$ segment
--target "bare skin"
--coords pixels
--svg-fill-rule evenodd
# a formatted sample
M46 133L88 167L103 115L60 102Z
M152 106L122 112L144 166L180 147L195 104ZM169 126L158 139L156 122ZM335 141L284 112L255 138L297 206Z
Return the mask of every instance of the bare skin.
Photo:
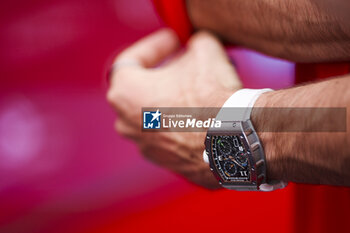
M197 107L220 107L231 94L242 87L241 83L224 50L218 39L208 33L203 32L194 35L188 43L186 51L163 66L155 69L151 67L159 63L166 57L177 51L179 44L178 37L170 30L161 30L141 40L124 51L117 57L116 61L135 60L141 63L142 67L122 67L113 74L112 82L106 98L119 113L119 118L116 124L116 128L119 133L133 139L138 145L144 156L154 162L186 177L191 181L208 188L219 188L218 184L201 157L204 147L203 141L205 136L204 132L191 133L175 132L146 133L141 131L141 124L140 120L141 108L145 106L182 107L190 106ZM215 92L220 89L220 93Z
M188 13L195 28L209 30L228 42L247 47L272 56L299 62L316 62L339 61L348 61L350 57L350 20L349 16L350 4L347 0L262 0L258 1L236 0L187 0L187 7Z
M252 114L252 121L257 131L261 131L261 129L267 125L278 127L278 132L258 132L259 137L263 145L267 159L269 179L283 180L304 183L350 186L350 136L349 125L350 117L348 113L343 119L333 115L336 111L330 111L323 115L316 109L314 114L310 112L305 119L301 119L294 115L289 115L285 117L281 117L278 113L260 114ZM336 78L312 84L266 93L261 96L257 101L254 107L279 107L294 108L298 107L309 108L350 108L350 93L348 89L350 85L350 76L345 76L341 78ZM340 126L345 129L337 132L308 132L309 127L319 128L328 123L331 129ZM302 125L306 132L285 132L286 128L294 124Z
M219 188L218 184L208 167L202 160L203 143L206 133L176 133L172 132L150 133L142 132L140 118L141 108L145 106L202 107L221 107L227 98L242 87L234 68L230 63L220 42L213 36L205 32L198 33L191 38L184 53L179 54L160 68L152 68L166 57L178 51L178 41L174 33L169 30L161 30L141 40L125 50L117 57L116 61L131 60L138 61L143 67L122 67L113 73L112 82L106 98L119 114L119 118L116 124L116 130L121 134L134 140L146 158L185 177L191 181L208 188ZM337 133L259 133L266 155L268 167L268 178L290 181L319 184L345 185L350 186L350 174L349 129L345 132ZM350 94L347 90L350 83L350 77L345 77L299 87L271 92L262 95L256 103L255 107L350 107ZM259 130L273 116L257 115L253 112L252 119L255 127ZM283 130L283 125L288 124L284 119L276 118L273 122ZM314 124L321 123L319 118L311 118ZM300 120L289 118L289 123ZM331 116L324 116L323 120L331 119Z

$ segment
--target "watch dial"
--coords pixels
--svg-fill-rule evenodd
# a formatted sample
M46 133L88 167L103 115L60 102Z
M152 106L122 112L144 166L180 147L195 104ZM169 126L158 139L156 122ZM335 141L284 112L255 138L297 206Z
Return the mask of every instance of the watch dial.
M244 138L243 135L223 136L220 135L216 136L212 136L212 159L218 173L224 181L233 181L241 182L250 181L250 165L248 157L250 153L248 149L243 142Z

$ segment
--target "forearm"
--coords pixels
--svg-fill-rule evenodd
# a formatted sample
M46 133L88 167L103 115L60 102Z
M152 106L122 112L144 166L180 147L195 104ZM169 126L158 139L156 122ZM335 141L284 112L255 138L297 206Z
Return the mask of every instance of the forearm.
M222 38L233 43L251 48L269 55L300 62L339 61L350 60L350 25L338 20L339 16L334 12L326 12L324 5L317 5L311 0L265 0L257 1L235 0L187 0L188 13L195 28L200 29L207 29L214 32Z
M320 108L336 107L342 108L346 108L350 106L350 92L347 90L350 85L350 76L328 80L323 82L282 90L266 93L260 96L253 108L261 107L302 108L313 108L303 117L297 117L292 110L288 112L292 113L286 117L279 116L278 111L253 111L252 116L252 120L262 142L266 154L268 174L269 179L273 179L306 183L320 184L343 185L350 186L350 132L347 127L350 117L345 114L343 118L339 117L340 122L335 120L338 116L332 115L332 111L319 111ZM334 129L343 127L344 129L337 132L317 132L318 127L326 124L334 125ZM301 132L286 132L294 126L302 127ZM266 128L272 129L271 132L264 132Z

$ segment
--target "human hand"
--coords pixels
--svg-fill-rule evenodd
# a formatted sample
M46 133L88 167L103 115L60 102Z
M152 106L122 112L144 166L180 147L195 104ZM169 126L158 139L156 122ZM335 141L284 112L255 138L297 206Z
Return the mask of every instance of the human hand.
M215 37L207 32L198 32L190 39L184 52L179 53L160 67L153 68L165 59L179 50L179 42L174 32L168 29L162 29L142 39L122 52L115 60L120 63L133 61L141 66L122 66L113 73L110 87L107 94L107 99L119 114L119 118L116 122L116 130L121 134L134 140L137 144L145 157L158 164L184 176L191 181L208 188L219 188L217 181L202 158L204 147L205 132L145 132L141 131L142 124L140 120L141 108L146 106L169 107L221 107L228 97L243 86L242 85L221 44Z

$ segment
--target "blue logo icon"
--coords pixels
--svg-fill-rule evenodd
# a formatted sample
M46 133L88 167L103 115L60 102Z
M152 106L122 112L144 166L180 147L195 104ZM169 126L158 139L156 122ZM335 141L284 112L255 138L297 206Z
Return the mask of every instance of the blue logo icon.
M161 127L161 112L159 112L159 108L156 112L154 111L144 111L143 114L143 128L146 129L160 129Z

